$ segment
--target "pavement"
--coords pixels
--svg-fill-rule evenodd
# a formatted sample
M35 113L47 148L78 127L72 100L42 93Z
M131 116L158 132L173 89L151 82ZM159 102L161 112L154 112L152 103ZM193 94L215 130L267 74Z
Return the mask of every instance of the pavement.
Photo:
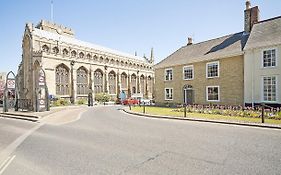
M61 111L68 111L74 109L79 109L84 107L85 108L87 106L80 106L74 105L72 106L67 106L53 107L49 110L51 111L38 112L28 111L20 111L9 110L9 112L1 112L0 115L0 119L1 117L8 118L17 119L31 121L35 122L39 122L44 118L47 116L51 116L53 114L60 112L60 115L64 113ZM3 111L2 107L1 109L0 107L0 111Z

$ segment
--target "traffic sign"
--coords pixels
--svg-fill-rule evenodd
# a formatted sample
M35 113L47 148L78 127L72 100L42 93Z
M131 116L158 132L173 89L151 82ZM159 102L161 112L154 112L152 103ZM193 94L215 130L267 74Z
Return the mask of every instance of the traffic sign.
M45 81L44 83L45 77L41 76L39 78L39 85L43 85L41 86L45 85Z
M8 79L7 82L7 88L10 89L15 89L15 79Z

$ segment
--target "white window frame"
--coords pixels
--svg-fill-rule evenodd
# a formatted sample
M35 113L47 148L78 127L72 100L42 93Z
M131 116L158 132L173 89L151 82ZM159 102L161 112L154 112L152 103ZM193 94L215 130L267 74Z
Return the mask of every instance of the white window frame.
M164 70L164 81L171 81L173 80L173 68L168 68ZM172 75L171 77L170 75L168 80L166 78L166 74L168 70L171 70L172 71Z
M207 79L214 78L218 78L220 75L220 66L219 61L212 61L214 62L210 62L206 63L206 77ZM211 64L217 64L218 66L218 75L213 77L209 77L208 74L208 65L210 65Z
M165 88L164 90L165 100L168 101L172 101L173 99L173 92L174 94L173 88L169 88ZM170 89L171 91L172 89L171 98L172 99L167 99L166 96L167 98L166 91L168 89L169 89L169 90L169 92L171 92Z
M220 102L220 86L206 86L206 101L209 102ZM208 88L218 88L218 100L209 100L208 97Z
M276 68L278 65L278 49L274 47L272 48L270 48L262 49L261 54L261 68L264 69ZM275 50L275 66L272 66L264 67L264 57L263 59L264 55L263 52L265 51L269 51L267 50Z
M187 65L189 66L184 66L183 69L183 80L192 80L194 79L194 66L192 65ZM186 68L191 68L192 70L192 78L190 79L186 78L188 79L185 78L185 69L188 69Z
M278 76L274 75L269 75L265 76L262 76L261 79L262 79L261 82L261 101L263 102L270 103L274 103L278 102ZM276 85L275 90L276 88L276 97L275 101L266 101L264 97L264 78L266 77L275 77Z

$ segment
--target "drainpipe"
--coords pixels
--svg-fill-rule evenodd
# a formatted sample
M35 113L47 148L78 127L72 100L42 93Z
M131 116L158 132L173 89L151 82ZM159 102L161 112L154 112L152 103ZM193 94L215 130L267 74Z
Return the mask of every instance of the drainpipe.
M251 80L252 80L251 95L252 107L254 107L254 76L255 62L255 56L253 51L252 49L252 53L254 58L253 57L252 71Z

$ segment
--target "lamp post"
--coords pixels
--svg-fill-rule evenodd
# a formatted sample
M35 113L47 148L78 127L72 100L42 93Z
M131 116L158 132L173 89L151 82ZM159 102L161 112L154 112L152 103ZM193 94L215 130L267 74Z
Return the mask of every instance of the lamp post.
M104 70L104 93L108 94L106 93L108 93L108 89L107 84L108 84L107 77L107 68L108 68L105 64L104 68L105 72Z
M74 83L73 70L74 72L73 67L75 63L76 62L72 60L70 64L71 66L71 93L70 100L71 104L74 104L74 100L75 102L74 97L74 92L75 94L74 89Z

